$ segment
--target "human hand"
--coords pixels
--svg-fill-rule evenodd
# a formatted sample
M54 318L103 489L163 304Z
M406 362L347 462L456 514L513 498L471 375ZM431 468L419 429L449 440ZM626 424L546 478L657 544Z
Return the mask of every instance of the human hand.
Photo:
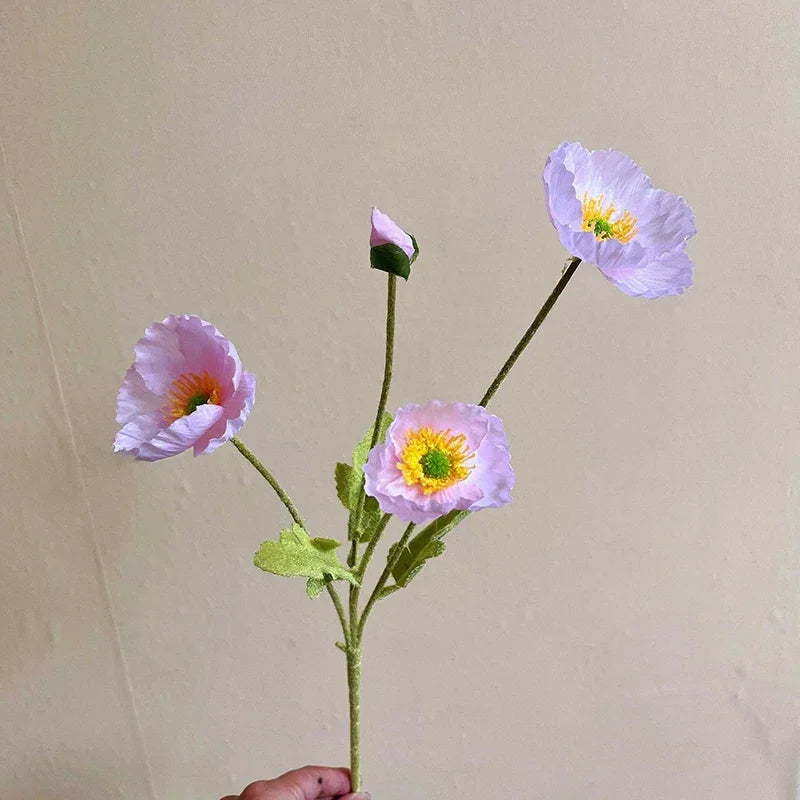
M221 800L371 800L369 793L350 793L350 774L348 769L316 766L307 766L300 769L294 770L272 780L262 780L249 784L239 796L232 795L226 796Z

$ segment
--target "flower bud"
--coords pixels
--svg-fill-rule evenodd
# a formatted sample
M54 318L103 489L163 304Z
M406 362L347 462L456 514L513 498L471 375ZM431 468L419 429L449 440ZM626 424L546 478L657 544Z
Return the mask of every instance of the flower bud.
M404 231L386 215L377 208L373 208L371 217L370 256L371 267L408 279L411 265L416 259L419 251L416 241L412 235Z

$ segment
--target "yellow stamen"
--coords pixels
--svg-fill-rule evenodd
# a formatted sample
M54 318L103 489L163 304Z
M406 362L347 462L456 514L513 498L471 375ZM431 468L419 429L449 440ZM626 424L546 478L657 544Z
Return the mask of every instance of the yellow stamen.
M627 210L623 211L616 220L612 221L612 217L616 212L616 206L612 203L603 209L604 195L591 197L585 192L582 204L583 214L582 229L594 233L597 239L615 238L623 244L631 241L637 232L637 220Z
M181 417L192 413L201 405L208 403L219 405L221 394L221 388L217 379L209 375L206 370L200 375L193 373L183 373L175 380L171 389L167 396L167 401L164 412L166 418L173 421Z
M406 443L397 466L408 485L419 485L426 495L445 489L465 479L475 467L466 463L476 455L466 444L466 438L464 434L451 435L451 429L436 432L428 426L415 430L411 430L406 433Z

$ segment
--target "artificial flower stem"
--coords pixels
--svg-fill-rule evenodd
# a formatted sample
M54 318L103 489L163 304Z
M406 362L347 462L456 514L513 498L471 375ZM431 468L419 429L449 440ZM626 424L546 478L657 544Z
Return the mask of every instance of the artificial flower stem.
M360 688L361 666L361 638L358 623L358 600L361 589L357 586L350 586L350 620L349 627L344 617L344 611L337 606L337 611L345 629L350 719L351 784L354 791L360 789ZM362 557L354 571L356 577L360 583L381 536L391 518L391 514L384 514L379 523Z
M388 274L387 287L387 303L385 349L384 370L382 385L370 445L370 450L375 447L379 440L381 425L387 404L392 377L394 347L397 275ZM349 562L349 566L355 566L357 555L358 537L357 532L361 521L365 501L364 480L362 475L358 500L352 523L351 535L352 541Z
M558 299L581 262L578 257L570 257L566 262L560 279L531 324L508 358L479 403L480 406L486 407L517 360L529 343ZM361 629L363 624L367 609L362 616ZM468 514L461 518L452 527L460 523ZM420 535L425 535L426 527ZM368 602L368 608L372 606Z
M351 788L353 792L359 792L361 781L360 754L360 688L362 655L360 638L354 634L346 644L347 672L350 724L350 758Z
M349 691L351 770L351 784L354 791L358 791L360 784L360 687L361 665L361 641L358 604L360 588L351 584L349 588L349 633L346 643L348 687ZM384 371L382 384L370 446L371 450L377 443L388 399L392 375L394 344L396 297L396 274L387 274L387 305ZM354 570L358 560L359 528L365 503L364 480L362 475L356 509L350 519L349 532L351 543L348 564ZM365 553L369 557L359 565L359 580L391 515L384 515Z
M351 618L351 626L355 632L360 643L363 633L366 620L372 608L377 601L412 534L416 526L415 523L410 523L407 527L398 543L393 548L391 555L387 560L387 564L365 606L360 622L354 622Z
M350 636L350 627L348 623L344 607L337 591L332 582L325 585L331 598L340 621L346 644Z
M370 449L374 447L378 442L383 415L386 409L392 376L395 328L396 292L397 276L389 273L387 284L387 304L384 371L383 379L372 437Z
M545 319L581 262L581 258L571 257L566 264L560 279L531 324L504 364L480 401L478 405L486 407L506 377Z
M294 504L275 478L252 451L237 437L232 437L231 441L240 452L268 482L288 510L294 522L304 528L304 524ZM343 634L349 640L350 630L343 605L337 591L330 582L326 587L331 598L342 626Z
M232 437L231 441L239 451L264 478L265 478L289 512L293 520L302 527L305 527L298 511L289 497L274 477L252 451L237 437Z
M369 564L375 549L392 515L386 512L382 517L376 528L370 541L366 549L355 570L356 577L360 580L363 576Z

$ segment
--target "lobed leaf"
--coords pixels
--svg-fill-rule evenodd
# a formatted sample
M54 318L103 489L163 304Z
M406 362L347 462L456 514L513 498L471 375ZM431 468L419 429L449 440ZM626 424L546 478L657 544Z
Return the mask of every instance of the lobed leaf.
M262 543L254 557L254 564L264 571L283 576L303 576L310 579L306 588L309 596L314 597L320 593L329 580L345 580L357 586L357 580L350 570L340 561L335 551L342 544L338 540L323 538L311 538L305 529L295 523L289 528L282 530L278 541L269 540Z

